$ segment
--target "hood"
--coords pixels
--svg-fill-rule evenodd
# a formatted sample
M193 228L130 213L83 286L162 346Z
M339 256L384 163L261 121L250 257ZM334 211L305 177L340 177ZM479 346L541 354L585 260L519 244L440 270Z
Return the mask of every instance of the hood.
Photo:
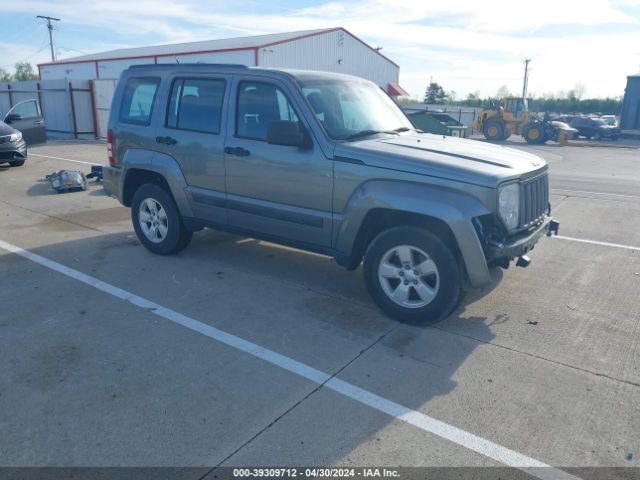
M379 138L339 144L335 150L335 155L360 160L366 165L443 178L493 188L503 181L520 177L528 177L547 169L547 164L542 158L522 151L481 141L429 134L412 133L398 136Z
M10 135L17 132L18 131L14 129L2 121L0 121L0 136L3 136Z

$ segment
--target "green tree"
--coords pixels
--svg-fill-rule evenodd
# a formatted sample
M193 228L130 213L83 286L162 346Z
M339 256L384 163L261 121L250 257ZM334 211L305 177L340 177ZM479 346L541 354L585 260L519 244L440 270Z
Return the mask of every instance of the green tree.
M483 100L480 95L480 91L474 91L476 92L472 92L468 93L466 99L461 102L460 101L460 105L476 107L480 107L483 103Z
M428 86L426 90L424 98L423 103L430 104L441 104L446 100L447 96L442 86L441 86L436 82L431 81Z
M452 91L447 92L445 98L448 104L455 104L456 100L457 94L455 90L450 90Z
M7 71L4 69L0 68L0 82L11 82L13 78L11 74Z
M496 96L497 99L501 100L505 98L513 96L512 95L512 93L511 93L506 85L502 85L498 90Z
M30 80L36 80L39 78L38 74L34 72L33 68L30 63L26 62L19 62L15 64L15 69L16 71L14 76L15 80L19 81Z

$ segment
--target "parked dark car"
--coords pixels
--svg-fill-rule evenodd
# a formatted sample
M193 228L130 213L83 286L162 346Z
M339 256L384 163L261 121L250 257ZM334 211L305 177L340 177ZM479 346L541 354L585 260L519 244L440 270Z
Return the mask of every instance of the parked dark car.
M612 125L608 125L605 121L598 118L582 117L576 117L571 120L570 126L578 130L578 134L575 138L582 136L591 139L599 140L602 138L610 138L613 140L617 140L620 135L620 129Z
M0 164L8 163L12 166L22 166L27 158L27 146L21 133L0 120Z
M572 127L568 124L563 121L553 120L551 122L556 131L555 138L551 139L558 142L558 136L557 132L560 130L564 130L567 135L567 139L570 140L578 137L579 135L578 130Z
M39 102L35 99L28 99L15 104L8 112L3 119L4 123L21 132L24 140L30 146L46 142L46 133L45 124Z

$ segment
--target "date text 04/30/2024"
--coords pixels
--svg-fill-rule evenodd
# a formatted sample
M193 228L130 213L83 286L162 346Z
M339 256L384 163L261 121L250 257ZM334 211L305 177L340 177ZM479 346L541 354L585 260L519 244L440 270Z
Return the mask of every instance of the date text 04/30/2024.
M238 468L233 470L233 477L236 478L359 478L392 478L400 476L397 470L384 468L280 468Z

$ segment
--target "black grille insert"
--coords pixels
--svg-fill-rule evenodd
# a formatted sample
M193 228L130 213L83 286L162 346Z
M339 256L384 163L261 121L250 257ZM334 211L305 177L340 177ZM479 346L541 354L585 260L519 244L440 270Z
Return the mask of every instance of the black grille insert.
M535 225L541 221L548 209L549 199L548 173L543 175L521 182L520 187L520 228L527 228Z

